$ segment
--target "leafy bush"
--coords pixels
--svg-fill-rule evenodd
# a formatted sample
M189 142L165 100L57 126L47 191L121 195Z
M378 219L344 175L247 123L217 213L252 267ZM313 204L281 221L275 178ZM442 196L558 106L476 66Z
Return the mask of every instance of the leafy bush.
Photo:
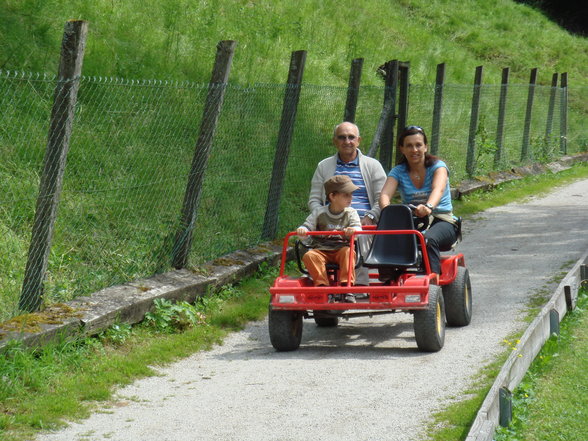
M205 317L203 313L199 311L197 307L185 301L175 303L165 299L156 299L154 302L154 310L146 314L144 323L147 327L151 327L160 332L169 333L179 332L198 325L205 324Z
M107 329L99 334L100 339L102 339L105 343L109 343L118 346L122 345L132 334L132 325L125 323L115 323Z

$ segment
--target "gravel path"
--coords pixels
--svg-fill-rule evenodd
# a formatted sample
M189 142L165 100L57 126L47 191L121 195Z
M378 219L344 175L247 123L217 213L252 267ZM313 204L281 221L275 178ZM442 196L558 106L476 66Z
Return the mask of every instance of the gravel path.
M474 307L472 323L464 329L448 328L444 348L438 353L429 354L417 352L409 313L345 320L335 329L317 328L312 321L305 321L301 348L295 352L276 353L269 342L266 321L253 323L243 331L231 335L222 346L197 354L160 370L160 376L144 379L118 391L114 404L61 431L39 436L37 441L94 440L168 441L185 440L380 440L402 441L423 439L430 415L460 397L473 382L476 373L504 349L503 338L525 326L520 320L527 299L567 265L578 260L588 248L586 221L588 217L588 179L553 191L549 196L491 209L464 223L464 239L458 248L465 256L472 280Z

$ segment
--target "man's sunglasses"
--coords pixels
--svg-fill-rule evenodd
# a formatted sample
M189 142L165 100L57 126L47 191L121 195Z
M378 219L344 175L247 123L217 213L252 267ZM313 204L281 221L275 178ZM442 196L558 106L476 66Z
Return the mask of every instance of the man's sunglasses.
M336 138L341 141L343 141L347 140L352 141L356 139L358 137L354 135L337 135L337 137Z

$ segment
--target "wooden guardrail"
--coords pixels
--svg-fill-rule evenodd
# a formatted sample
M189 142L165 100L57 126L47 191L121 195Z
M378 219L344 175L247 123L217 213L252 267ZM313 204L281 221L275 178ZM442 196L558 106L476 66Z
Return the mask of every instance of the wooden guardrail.
M497 425L508 426L512 418L512 391L519 385L535 357L552 334L559 334L559 324L566 314L575 308L579 288L583 280L588 280L588 250L561 282L550 299L531 323L522 336L516 350L512 352L500 371L480 408L465 441L492 441Z

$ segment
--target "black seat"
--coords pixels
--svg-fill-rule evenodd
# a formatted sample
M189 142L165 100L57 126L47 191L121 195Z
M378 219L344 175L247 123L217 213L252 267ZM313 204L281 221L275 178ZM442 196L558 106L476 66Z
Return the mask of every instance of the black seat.
M416 267L420 267L420 258L416 235L389 235L374 235L371 247L364 261L364 266L372 268L378 268L381 280L388 280L395 277L398 273L408 268ZM379 221L377 226L377 230L414 230L413 214L410 208L405 205L389 205L382 210Z

